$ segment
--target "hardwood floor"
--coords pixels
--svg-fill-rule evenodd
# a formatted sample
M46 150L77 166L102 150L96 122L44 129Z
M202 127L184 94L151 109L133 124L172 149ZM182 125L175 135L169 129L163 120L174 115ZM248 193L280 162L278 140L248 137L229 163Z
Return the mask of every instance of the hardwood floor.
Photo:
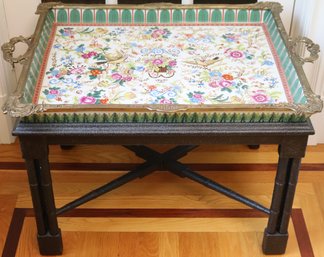
M64 256L93 257L99 256L140 257L254 257L263 256L261 250L262 235L268 219L258 212L251 211L243 205L190 181L165 172L157 172L147 177L134 181L82 206L80 210L59 218L59 223L62 230L64 245ZM245 146L201 146L181 160L200 169L204 175L267 206L270 204L277 158L276 147L266 145L257 150L251 150ZM121 171L103 171L112 168L122 169L142 161L130 152L118 146L77 146L69 150L63 150L57 146L50 146L50 157L52 168L56 168L52 173L57 207L61 206L120 175ZM289 242L285 256L294 257L324 257L324 198L324 145L310 146L304 159L294 203L294 215L289 227ZM14 210L22 215L23 221L15 257L39 256L35 234L35 223L30 214L31 202L26 173L23 169L23 162L21 158L18 143L11 145L0 145L0 249L3 249ZM165 147L158 146L156 149L163 151Z

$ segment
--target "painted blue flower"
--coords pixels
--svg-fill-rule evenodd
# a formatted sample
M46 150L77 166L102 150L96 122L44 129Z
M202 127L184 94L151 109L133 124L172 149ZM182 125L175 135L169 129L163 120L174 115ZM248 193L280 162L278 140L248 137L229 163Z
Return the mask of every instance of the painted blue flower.
M269 83L269 87L272 88L273 88L278 84L278 80L275 78L267 78L266 77L265 82L268 82Z
M132 47L137 47L139 45L135 42L131 42L130 45Z
M158 48L154 48L153 50L152 48L152 53L158 55L163 54L165 52L164 49Z
M82 86L83 85L79 82L75 82L73 83L74 85L75 90L76 89L80 89Z
M181 91L181 87L177 85L178 86L174 86L173 88L173 92L174 90L176 92Z
M265 60L262 64L262 65L271 66L274 64L271 60Z
M223 35L223 37L227 42L231 42L230 43L235 41L236 39L235 40L235 35L232 33L227 33Z
M73 79L71 78L67 78L62 81L67 84L73 83Z
M55 49L58 49L62 47L62 45L60 44L56 44L52 47Z
M118 28L120 27L116 28L116 33L122 34L123 33L126 31L125 28Z
M191 38L188 39L188 42L192 43L196 43L198 41L196 39L191 37Z
M56 97L56 95L51 94L47 94L49 95L46 95L46 98L50 100L51 99L55 99Z
M69 56L63 57L61 59L62 64L65 65L73 64L74 60L72 56L70 54Z
M154 90L150 92L151 95L155 97L160 95L160 92L156 90Z
M198 99L193 97L189 99L191 100L190 101L193 103L200 103L200 99Z
M208 74L212 77L214 77L219 76L217 77L222 77L223 74L219 71L212 71Z
M141 53L144 54L148 54L149 52L150 51L146 48L142 48L144 49L141 49Z
M177 55L181 52L180 51L178 48L174 48L170 50L170 53L176 55Z
M174 97L178 94L176 92L172 91L168 91L167 94L167 96L172 97Z
M205 85L202 81L198 83L199 88L200 87L203 87Z
M59 74L59 70L52 70L51 73L52 76L55 76Z
M84 44L80 45L74 50L77 52L84 52L86 48L85 48Z
M49 79L49 84L53 85L58 83L61 81L57 79L51 79L50 81Z
M211 37L209 36L207 36L201 41L205 43L210 43L211 41Z
M60 29L59 32L60 32L62 36L72 36L73 32L73 28L63 28L65 29Z
M143 72L145 68L143 67L145 66L136 66L135 70L141 72L142 70Z

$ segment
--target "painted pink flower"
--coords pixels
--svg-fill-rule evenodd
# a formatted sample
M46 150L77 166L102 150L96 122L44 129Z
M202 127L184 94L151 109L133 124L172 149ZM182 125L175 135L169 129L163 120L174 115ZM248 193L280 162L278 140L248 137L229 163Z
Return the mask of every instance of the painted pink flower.
M89 54L82 54L82 56L81 54L82 58L87 59L91 58L91 55Z
M153 62L154 65L159 65L163 64L163 60L161 59L154 59Z
M122 79L122 75L118 73L115 73L111 75L113 79L118 80Z
M171 103L173 102L168 99L161 99L160 102L160 104L173 104Z
M97 56L99 54L96 52L92 51L88 53L90 56Z
M93 104L97 101L96 100L94 97L90 96L83 96L82 98L81 96L80 103L83 104Z
M170 61L169 62L169 66L173 67L176 66L177 63L176 60L172 60Z
M259 103L263 103L268 101L268 97L266 95L262 94L255 94L257 95L253 95L252 97L255 101Z
M76 68L72 68L70 71L71 74L83 74L84 70L84 67L78 67Z
M209 86L215 88L219 86L216 81L213 81L209 83Z
M166 33L167 32L161 29L158 29L153 32L156 33L157 33L162 35Z
M194 94L193 97L200 100L203 100L203 96L200 94Z
M99 55L97 54L99 53L92 51L91 52L85 53L81 55L83 57L81 58L87 59L91 58L93 56Z
M157 38L161 37L161 34L153 32L151 35L153 38Z
M231 57L236 58L242 58L243 57L243 53L240 51L232 51L230 54Z
M49 91L50 94L55 95L59 93L59 92L60 91L56 90L53 89Z
M132 77L131 76L127 76L122 79L125 81L131 81L132 79Z
M224 87L222 88L228 87L232 85L232 82L226 80L222 80L219 82L219 86Z

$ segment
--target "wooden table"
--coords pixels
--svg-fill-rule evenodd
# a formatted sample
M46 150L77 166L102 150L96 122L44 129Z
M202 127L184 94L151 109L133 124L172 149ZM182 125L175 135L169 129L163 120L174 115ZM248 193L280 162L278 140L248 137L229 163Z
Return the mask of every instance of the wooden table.
M61 233L57 220L57 216L99 196L104 193L117 188L137 178L143 177L157 170L167 170L179 176L188 178L207 187L269 215L268 225L265 229L262 248L265 254L281 254L285 252L288 236L287 230L295 192L301 159L305 153L308 136L314 133L311 123L309 121L301 123L172 123L72 123L45 124L18 123L13 135L19 136L23 157L26 163L36 220L40 253L46 255L55 255L62 254L63 248ZM279 159L271 206L267 208L213 181L204 177L177 161L191 150L201 144L245 144L249 145L264 144L279 144ZM135 153L146 161L135 169L78 199L60 208L56 208L52 186L50 164L48 158L48 145L55 144L102 144L123 145ZM179 146L161 154L143 145L145 144L175 144Z

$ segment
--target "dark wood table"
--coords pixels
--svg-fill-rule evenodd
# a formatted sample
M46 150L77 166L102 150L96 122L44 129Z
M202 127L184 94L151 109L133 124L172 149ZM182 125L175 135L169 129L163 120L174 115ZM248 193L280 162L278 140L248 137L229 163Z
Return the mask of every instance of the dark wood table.
M145 176L157 170L167 170L180 176L188 178L269 215L268 225L265 229L262 248L265 254L281 254L285 252L288 236L287 230L297 183L301 159L305 153L308 136L314 133L311 123L309 121L302 123L146 123L47 123L18 123L13 135L19 136L23 157L26 163L36 220L40 253L46 255L55 255L62 254L63 248L61 233L58 225L57 216L137 178ZM202 176L181 163L177 160L185 155L191 150L201 144L244 144L248 145L271 144L279 144L279 159L271 206L267 208L209 179ZM146 161L133 170L97 189L60 208L56 208L52 186L50 165L48 158L49 153L48 146L55 144L64 145L87 144L104 144L123 145ZM164 153L158 153L144 145L147 144L176 144L176 147Z

